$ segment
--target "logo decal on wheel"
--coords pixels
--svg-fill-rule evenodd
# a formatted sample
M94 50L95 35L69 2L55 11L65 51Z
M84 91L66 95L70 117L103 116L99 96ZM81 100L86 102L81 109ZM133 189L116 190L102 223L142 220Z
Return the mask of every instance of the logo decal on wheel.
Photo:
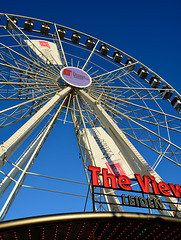
M46 41L39 41L39 42L41 46L50 48L50 46L48 42Z
M88 87L92 82L91 78L90 77L86 72L81 69L74 67L66 67L61 70L60 74L63 80L70 85L75 87L82 88Z
M63 71L63 75L66 75L71 77L72 75L72 71L68 69L64 69Z

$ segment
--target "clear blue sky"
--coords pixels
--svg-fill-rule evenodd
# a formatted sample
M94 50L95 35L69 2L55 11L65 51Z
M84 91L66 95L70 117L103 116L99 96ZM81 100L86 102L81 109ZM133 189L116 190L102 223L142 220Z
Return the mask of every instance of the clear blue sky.
M181 50L181 0L162 0L134 1L136 0L123 1L119 0L111 1L75 1L71 0L67 1L37 1L33 0L29 1L17 1L9 0L1 2L0 12L10 13L43 19L61 24L81 31L96 37L115 46L139 60L149 67L161 76L180 92L181 88L180 62ZM40 167L40 172L49 175L86 182L75 138L72 126L68 124L64 125L62 130L62 124L58 122L45 145L45 147L37 160ZM84 199L78 200L74 197L67 197L65 201L62 196L58 194L57 199L53 199L45 193L25 189L16 199L6 219L33 215L65 212L77 208L77 211L83 211ZM166 182L181 183L181 179L178 174L180 170L175 171L170 166L172 165L163 164L163 169L160 169ZM51 172L48 166L54 164L54 159L59 165ZM60 126L61 131L55 131ZM69 187L65 186L66 189L69 193ZM27 179L27 184L32 184ZM36 203L31 207L32 202ZM31 197L28 196L30 191ZM62 141L62 134L64 138Z

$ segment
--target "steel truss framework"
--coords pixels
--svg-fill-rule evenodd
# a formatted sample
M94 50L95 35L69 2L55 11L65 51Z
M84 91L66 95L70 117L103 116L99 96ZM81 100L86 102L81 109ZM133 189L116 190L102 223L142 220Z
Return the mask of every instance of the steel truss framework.
M137 162L143 174L153 174L159 182L161 179L155 171L161 161L169 161L176 165L181 167L181 148L177 138L181 131L180 102L181 96L172 86L149 68L137 60L120 50L98 39L73 29L54 23L21 16L13 16L9 14L1 14L2 20L0 28L0 99L2 103L0 111L0 127L4 132L16 126L20 126L13 133L0 147L0 164L2 168L2 178L5 176L1 183L1 193L4 194L8 187L15 182L11 193L3 206L0 214L3 219L22 185L47 137L58 120L73 123L88 183L90 183L89 176L87 169L88 164L95 164L91 152L87 157L86 152L91 151L88 146L82 145L82 135L89 128L103 127L115 142L120 150L124 148ZM81 89L67 85L60 76L61 69L69 66L77 67L87 72L92 79L92 84L87 88ZM53 64L35 45L34 47L43 57L43 59L26 43L35 39L45 40L56 43L62 65ZM12 158L19 148L27 141L33 132L34 138L18 159ZM137 150L143 148L147 155L151 153L153 161L149 163L151 168ZM34 24L32 29L25 30L25 21ZM47 27L48 31L43 32L43 25ZM153 77L157 84L153 85Z

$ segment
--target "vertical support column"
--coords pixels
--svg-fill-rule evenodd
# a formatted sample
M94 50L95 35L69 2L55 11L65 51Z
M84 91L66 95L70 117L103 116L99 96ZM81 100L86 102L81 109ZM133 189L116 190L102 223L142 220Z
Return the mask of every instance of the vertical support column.
M92 186L92 198L93 208L93 212L96 212L95 201L94 188L94 186Z
M25 154L24 158L26 159L22 159L26 164L25 168L22 170L21 174L16 182L15 186L14 187L10 193L7 199L0 212L0 217L2 221L5 217L10 207L19 191L26 177L28 171L29 171L33 164L36 158L44 143L48 136L56 121L58 117L61 112L64 101L63 102L57 111L48 125L36 140L35 144L36 142L35 148L31 149L30 150L32 154L27 156ZM5 185L8 185L8 183L5 183Z
M137 165L138 165L140 170L139 171L141 175L153 175L157 181L158 182L162 181L162 178L152 169L151 169L149 165L137 150L132 144L121 130L113 120L100 105L97 100L94 99L90 96L85 91L81 90L79 90L79 94L88 102L93 109L94 111L97 115L99 119L103 124L107 131L114 141L124 156L131 168L132 168L133 172L137 173L138 169ZM169 204L172 210L175 206L179 209L181 208L179 205L178 207L178 202L176 198L163 197L165 198L167 202L171 202ZM166 209L162 211L162 214L167 215L173 215Z
M98 102L91 97L85 92L83 90L79 90L80 95L89 103L97 115L100 121L102 122L110 136L111 136L117 146L125 157L125 158L128 162L134 172L138 172L138 164L141 171L141 173L146 175L150 175L150 169L148 164L137 150L128 139L117 125L101 106Z

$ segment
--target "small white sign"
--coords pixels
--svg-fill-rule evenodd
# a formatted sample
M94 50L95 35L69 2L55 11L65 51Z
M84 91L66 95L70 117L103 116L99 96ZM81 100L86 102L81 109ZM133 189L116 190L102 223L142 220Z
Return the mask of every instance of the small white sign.
M56 44L52 42L43 40L25 40L26 44L42 59L45 63L49 64L51 63L55 65L62 65L62 61L61 61L60 57Z

